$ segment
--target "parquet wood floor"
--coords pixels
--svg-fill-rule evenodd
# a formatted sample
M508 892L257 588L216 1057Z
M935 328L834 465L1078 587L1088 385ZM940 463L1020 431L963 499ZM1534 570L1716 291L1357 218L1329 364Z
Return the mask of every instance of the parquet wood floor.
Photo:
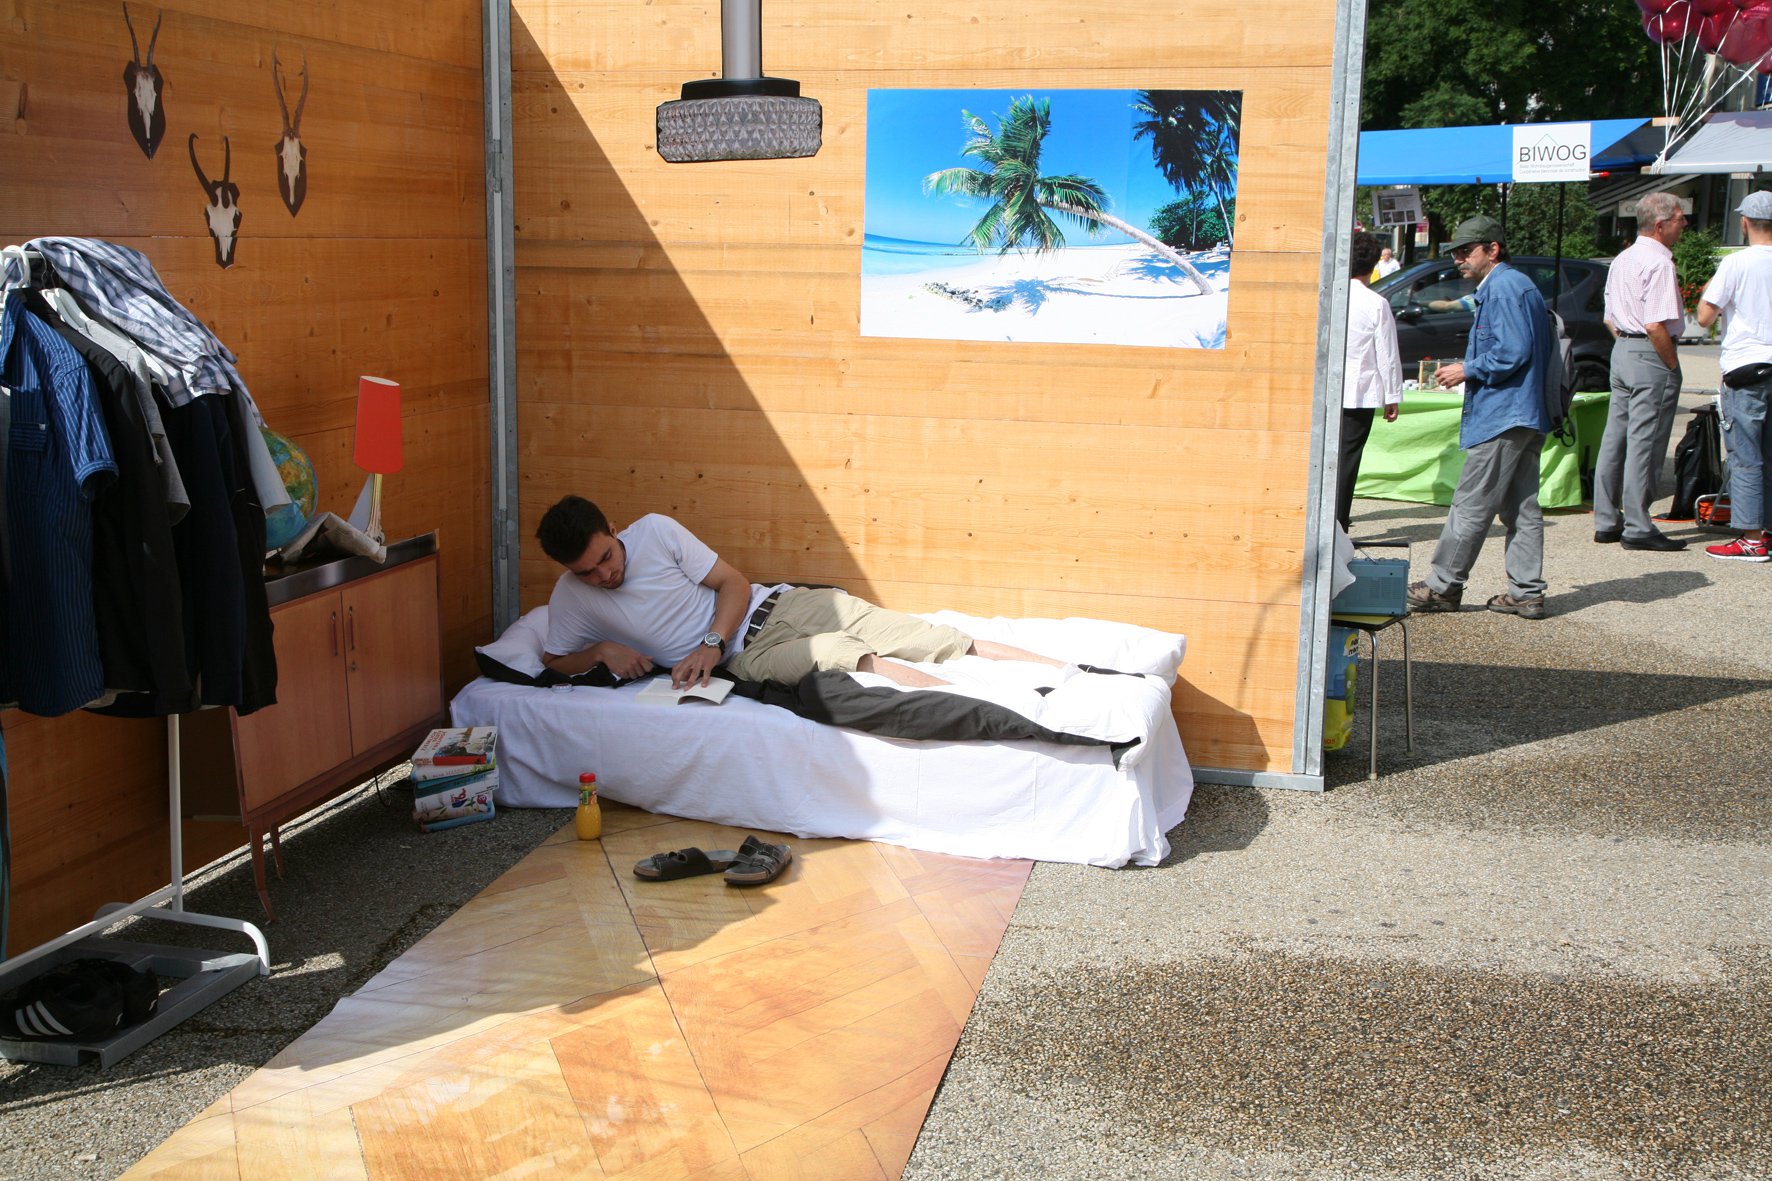
M577 842L570 824L334 1009L324 1020L138 1163L129 1178L477 1178L549 1174L630 1181L897 1178L1024 884L1032 863L964 859L857 841L791 839L796 862L775 884L728 889L716 875L660 884L632 878L631 864L652 852L685 847L736 849L744 832L606 804L603 841Z

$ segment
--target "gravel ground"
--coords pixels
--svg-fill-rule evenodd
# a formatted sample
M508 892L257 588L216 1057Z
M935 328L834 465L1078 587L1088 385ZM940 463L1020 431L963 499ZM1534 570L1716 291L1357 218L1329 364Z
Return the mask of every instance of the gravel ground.
M1551 618L1528 623L1479 606L1504 586L1498 530L1474 573L1463 612L1413 621L1417 749L1404 753L1401 662L1385 662L1379 781L1367 782L1364 699L1351 745L1329 759L1326 795L1203 786L1164 866L1106 874L1076 866L1037 865L904 1176L921 1181L1041 1177L1353 1179L1762 1179L1772 1175L1772 792L1756 751L1772 724L1772 567L1711 560L1690 525L1667 529L1699 543L1677 555L1594 545L1590 513L1557 513L1546 531ZM1444 515L1434 507L1358 501L1354 535L1408 538L1419 578ZM1715 351L1686 350L1688 386L1703 382Z
M1477 607L1501 585L1499 536L1485 550L1464 612L1414 622L1416 751L1405 754L1400 712L1380 718L1380 780L1367 782L1364 703L1349 748L1330 757L1326 795L1202 786L1163 866L1112 872L1050 863L1036 867L905 1175L922 1181L1045 1178L1541 1181L1599 1178L1711 1181L1772 1177L1772 787L1753 752L1772 725L1772 568L1593 545L1587 513L1554 515L1546 537L1552 618L1533 624ZM111 1178L237 1083L564 822L569 812L503 812L495 823L421 837L410 829L400 796L359 789L285 835L288 880L274 888L283 920L269 930L275 968L108 1071L0 1064L0 1178ZM1428 506L1359 501L1355 535L1409 538L1419 574L1444 513ZM215 866L190 894L191 909L256 915L249 870L242 856ZM1714 350L1687 350L1688 409L1714 384ZM155 923L143 938L221 946L227 937ZM1401 663L1385 662L1387 702L1401 690Z

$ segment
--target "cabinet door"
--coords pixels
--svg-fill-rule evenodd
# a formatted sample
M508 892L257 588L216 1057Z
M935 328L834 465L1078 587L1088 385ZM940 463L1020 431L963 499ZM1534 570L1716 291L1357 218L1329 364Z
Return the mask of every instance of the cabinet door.
M331 592L292 602L271 612L278 672L277 703L236 720L243 805L248 813L352 757L346 691L343 610L338 592Z
M351 728L354 749L358 754L438 715L442 709L436 560L432 558L413 562L343 588Z

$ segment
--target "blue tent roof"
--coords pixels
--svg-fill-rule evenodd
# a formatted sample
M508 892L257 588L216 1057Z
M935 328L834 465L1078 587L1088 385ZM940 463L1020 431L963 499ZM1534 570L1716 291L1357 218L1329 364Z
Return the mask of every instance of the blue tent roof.
M1359 137L1358 185L1504 183L1512 180L1513 125L1482 126L1362 132ZM1592 120L1590 166L1594 172L1639 167L1654 160L1662 144L1663 130L1651 126L1648 119Z

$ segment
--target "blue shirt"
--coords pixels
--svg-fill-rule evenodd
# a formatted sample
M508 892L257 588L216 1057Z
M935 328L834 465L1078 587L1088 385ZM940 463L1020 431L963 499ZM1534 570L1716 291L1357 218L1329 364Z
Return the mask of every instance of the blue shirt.
M93 601L93 527L90 501L118 472L97 395L85 360L45 322L25 309L21 292L8 294L0 321L0 383L12 390L6 471L8 519L13 560L11 583L0 590L0 701L14 701L28 712L54 717L101 697L104 680Z
M1485 442L1521 425L1548 434L1551 424L1544 389L1553 344L1550 320L1545 302L1531 279L1505 263L1497 263L1475 294L1475 317L1464 358L1465 388L1459 443L1464 450Z

